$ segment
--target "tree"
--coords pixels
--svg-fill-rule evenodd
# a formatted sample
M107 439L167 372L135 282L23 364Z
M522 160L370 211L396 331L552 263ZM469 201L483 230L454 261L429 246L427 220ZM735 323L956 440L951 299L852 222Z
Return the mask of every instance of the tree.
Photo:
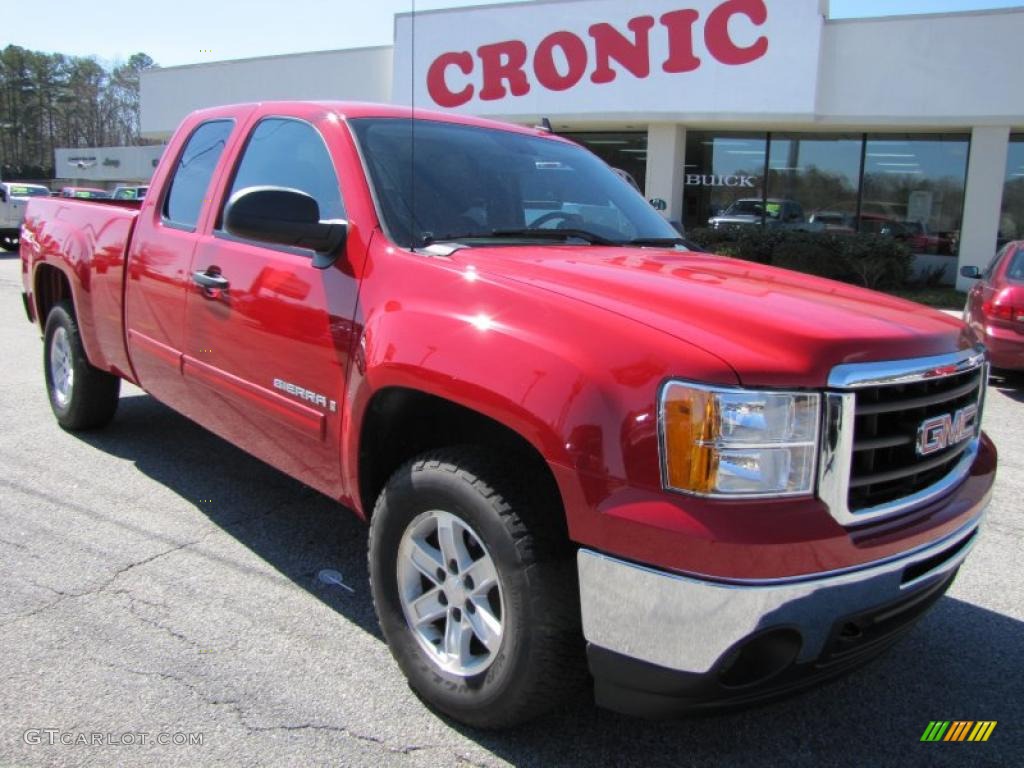
M116 63L108 72L94 57L79 57L31 51L15 45L9 45L0 52L0 177L7 179L46 179L54 177L53 159L55 147L76 147L144 144L140 134L139 84L141 72L156 65L147 54L136 53L123 63Z

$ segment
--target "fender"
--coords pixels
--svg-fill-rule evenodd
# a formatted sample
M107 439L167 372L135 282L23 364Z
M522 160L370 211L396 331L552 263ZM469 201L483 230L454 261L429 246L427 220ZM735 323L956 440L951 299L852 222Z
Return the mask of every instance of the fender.
M388 387L404 387L442 398L487 416L521 435L551 466L572 469L554 474L586 488L563 488L563 498L586 496L589 507L623 486L659 488L656 398L662 380L682 373L705 380L736 384L735 374L711 354L665 334L653 338L649 327L593 306L486 272L486 265L471 269L457 262L391 248L372 247L361 295L359 344L348 379L347 410L351 417L343 430L342 447L347 489L358 488L359 439L366 408L374 393ZM416 286L431 285L429 295Z

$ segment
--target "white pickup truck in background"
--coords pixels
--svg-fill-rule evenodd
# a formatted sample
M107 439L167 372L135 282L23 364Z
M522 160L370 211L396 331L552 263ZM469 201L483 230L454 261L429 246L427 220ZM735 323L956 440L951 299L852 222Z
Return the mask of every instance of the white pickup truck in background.
M0 248L11 251L18 249L20 229L23 220L28 198L36 196L49 197L50 193L49 189L43 185L14 182L2 182L0 186Z

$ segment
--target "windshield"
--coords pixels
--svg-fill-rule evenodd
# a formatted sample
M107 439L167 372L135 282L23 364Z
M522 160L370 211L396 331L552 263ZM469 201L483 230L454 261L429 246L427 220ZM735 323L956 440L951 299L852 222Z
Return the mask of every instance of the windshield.
M422 120L416 121L414 148L410 119L368 118L350 121L364 156L386 230L395 242L408 248L437 240L484 238L530 238L530 230L550 230L552 236L563 230L568 238L577 234L592 242L624 243L636 240L678 240L679 235L635 190L595 156L577 145L501 130Z
M742 199L736 201L729 206L722 215L725 216L752 216L761 217L764 210L768 218L777 219L781 216L783 206L781 202L773 200L769 200L765 206L760 200L746 199Z
M49 191L46 187L25 185L9 184L7 188L11 196L20 197L49 196Z
M763 203L759 200L752 200L742 199L734 202L725 210L724 215L735 215L754 216L761 217L763 210Z

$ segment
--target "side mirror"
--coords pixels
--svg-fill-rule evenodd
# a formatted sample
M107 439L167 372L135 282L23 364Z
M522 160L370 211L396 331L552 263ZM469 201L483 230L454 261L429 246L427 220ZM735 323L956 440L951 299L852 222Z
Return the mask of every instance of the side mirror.
M0 187L0 202L7 202L7 196L6 189L2 187Z
M319 207L315 199L306 193L295 189L269 186L247 187L233 194L225 208L224 227L231 234L246 239L314 250L316 254L313 260L313 267L324 269L332 265L337 259L346 240L348 224L345 220L320 220Z
M965 278L972 279L980 279L982 276L981 270L976 266L964 266L960 268L960 275Z

